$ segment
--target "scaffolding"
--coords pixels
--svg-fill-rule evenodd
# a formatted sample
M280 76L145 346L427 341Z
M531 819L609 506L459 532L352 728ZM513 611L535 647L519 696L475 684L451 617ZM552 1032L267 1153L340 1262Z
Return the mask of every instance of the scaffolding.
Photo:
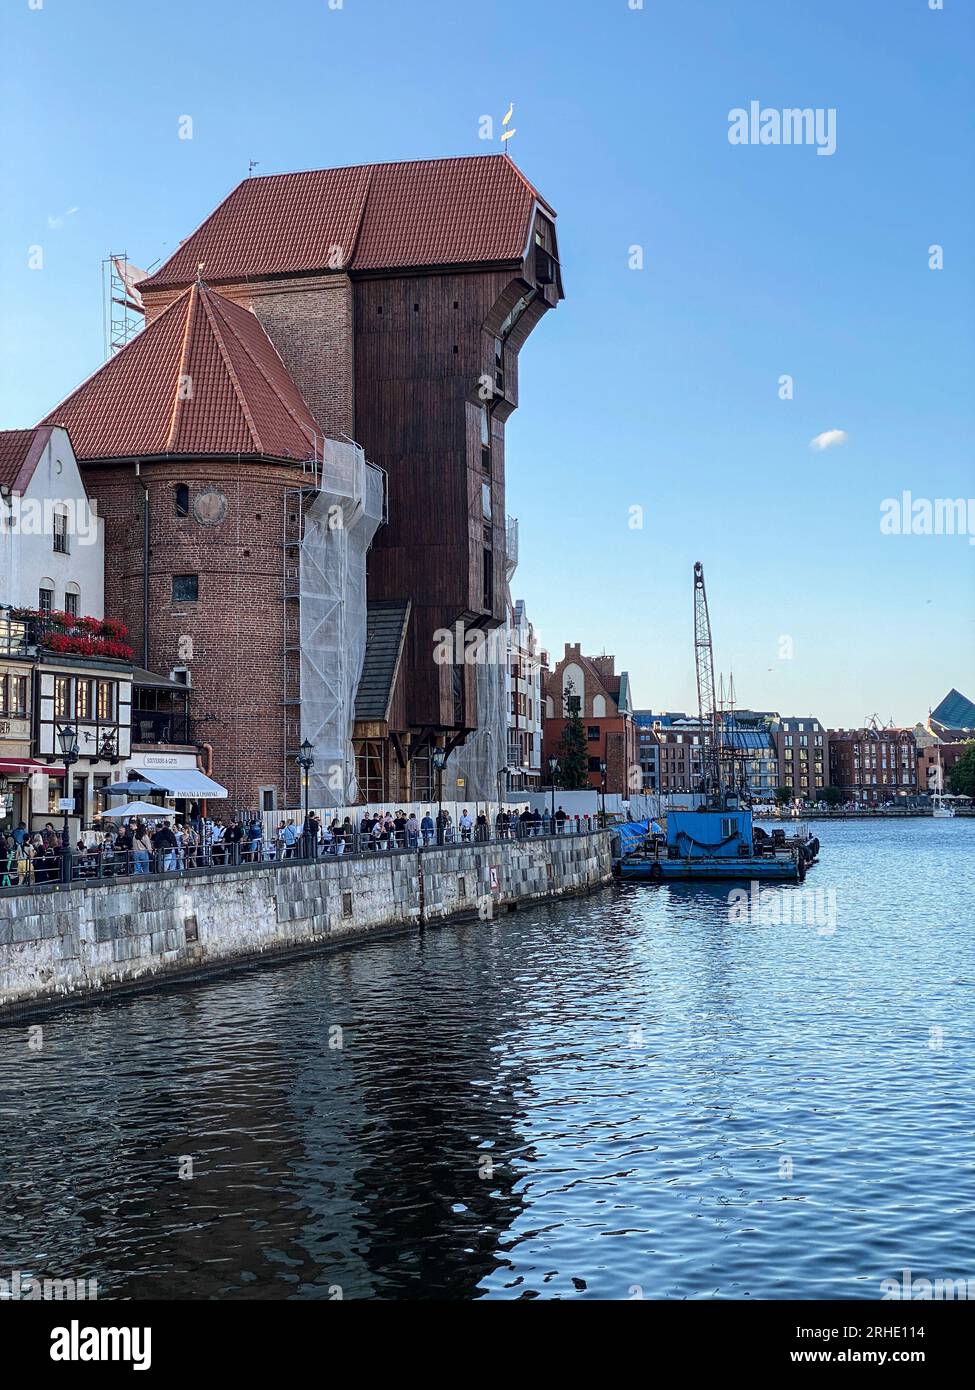
M135 286L147 274L130 262L126 253L110 254L102 262L104 352L106 360L126 346L142 328L146 318L141 296Z
M367 463L362 449L352 441L324 440L321 458L307 464L308 481L286 491L284 519L284 791L287 806L300 807L303 789L296 759L301 741L311 743L314 760L308 787L309 803L320 808L345 806L357 800L356 763L352 744L355 698L364 663L366 635L366 556L374 535L385 516L385 480L383 472Z

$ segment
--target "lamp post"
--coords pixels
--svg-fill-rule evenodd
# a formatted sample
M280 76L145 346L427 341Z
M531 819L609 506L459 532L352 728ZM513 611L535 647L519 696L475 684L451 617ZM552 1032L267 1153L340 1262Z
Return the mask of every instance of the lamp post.
M554 797L556 777L559 770L559 761L557 757L551 756L548 761L548 766L550 774L551 804L551 811L552 833L555 831L555 801Z
M58 736L61 748L61 758L65 768L64 799L68 799L70 767L79 760L80 754L76 730L71 724L60 726ZM69 831L69 812L65 805L64 814L64 824L62 838L63 868L62 877L65 882L70 882L70 855L71 851Z
M302 774L304 797L304 817L303 836L305 851L304 858L311 858L311 840L309 822L309 777L310 771L314 764L313 746L307 738L302 743L295 762L302 768Z
M441 748L435 748L432 755L433 765L438 775L438 794L437 843L443 843L443 827L442 794L443 772L447 759L447 753Z
M607 763L605 759L601 759L599 765L601 780L602 823L602 827L605 828L606 820L605 803Z

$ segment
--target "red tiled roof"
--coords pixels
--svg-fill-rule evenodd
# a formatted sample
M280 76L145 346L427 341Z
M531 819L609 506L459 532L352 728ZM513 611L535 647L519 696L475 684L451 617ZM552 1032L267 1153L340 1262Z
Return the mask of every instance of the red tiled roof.
M39 457L50 431L32 428L26 429L0 431L0 486L13 487L31 456L35 443L40 445L34 452L34 463ZM43 432L44 438L43 443L38 438Z
M217 283L269 275L341 269L361 271L520 260L525 250L535 201L553 212L507 156L493 155L364 165L244 179L154 275L139 283L140 291L180 286L195 279L201 262L206 280Z
M79 459L163 455L240 454L305 459L313 452L317 429L307 405L254 314L195 282L123 349L47 416L45 423L66 426Z

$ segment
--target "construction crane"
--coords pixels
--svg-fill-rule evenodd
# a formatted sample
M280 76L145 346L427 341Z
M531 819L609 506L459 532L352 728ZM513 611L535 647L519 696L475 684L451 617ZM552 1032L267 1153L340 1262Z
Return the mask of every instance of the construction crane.
M702 744L702 786L707 802L720 799L721 789L720 745L720 717L715 696L714 664L710 621L702 562L694 562L694 633L697 692Z

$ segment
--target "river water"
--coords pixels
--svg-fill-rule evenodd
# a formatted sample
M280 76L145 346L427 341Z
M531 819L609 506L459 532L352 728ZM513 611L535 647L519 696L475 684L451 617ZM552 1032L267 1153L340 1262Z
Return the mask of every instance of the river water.
M0 1031L0 1272L98 1279L100 1297L385 1298L879 1298L883 1278L975 1278L975 1084L973 1078L975 820L818 824L823 857L804 885L820 894L797 921L795 888L741 906L716 889L629 885L480 922L444 927L44 1018L41 1048L22 1022Z

